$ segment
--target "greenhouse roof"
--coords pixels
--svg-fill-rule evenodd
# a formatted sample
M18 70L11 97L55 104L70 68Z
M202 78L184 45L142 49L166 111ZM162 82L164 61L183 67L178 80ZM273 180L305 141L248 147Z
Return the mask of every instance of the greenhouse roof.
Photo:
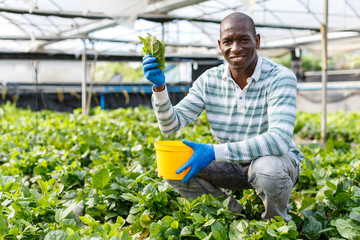
M145 36L150 33L160 38L165 42L167 54L177 56L219 56L217 41L219 33L219 23L225 16L235 11L245 12L253 18L258 31L261 35L261 53L268 56L280 55L294 48L301 48L316 52L321 52L321 26L324 22L324 0L167 0L60 0L0 0L0 53L7 54L41 53L54 54L62 53L80 55L85 48L88 52L113 55L132 56L140 56L141 46L138 36ZM328 23L328 51L330 56L353 51L360 49L360 0L329 0Z

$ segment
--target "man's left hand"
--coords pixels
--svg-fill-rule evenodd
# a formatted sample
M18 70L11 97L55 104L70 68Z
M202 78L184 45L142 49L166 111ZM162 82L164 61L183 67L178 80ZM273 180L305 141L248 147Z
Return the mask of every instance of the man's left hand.
M213 145L198 143L185 140L181 141L186 145L192 148L194 151L193 155L190 158L183 166L179 168L176 172L178 174L182 172L188 168L191 167L191 168L187 175L183 178L182 182L185 183L192 178L201 170L205 168L214 160L215 160L215 154Z

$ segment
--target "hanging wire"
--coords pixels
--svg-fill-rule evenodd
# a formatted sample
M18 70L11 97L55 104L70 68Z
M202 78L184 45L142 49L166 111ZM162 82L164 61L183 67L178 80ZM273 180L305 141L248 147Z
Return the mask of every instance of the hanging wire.
M0 16L10 22L8 23L13 25L26 35L29 36L31 36L31 34L20 24L16 22L11 18L2 13L0 13Z
M307 11L307 12L311 14L316 21L320 24L323 22L318 18L318 17L315 12L312 11L309 5L310 2L309 1L306 3L305 3L301 0L297 0Z
M330 99L327 100L327 103L335 103L344 101L354 96L360 95L360 94L357 90L356 92L353 92L345 94L342 96L336 98ZM307 100L313 103L319 104L321 103L321 99L317 99L312 97L315 95L310 95L304 94L298 91L298 95Z
M38 63L33 59L32 58L31 63L32 64L34 71L35 74L34 74L36 90L35 99L35 112L36 110L35 117L35 126L34 139L33 143L36 143L37 141L38 130L38 126L39 118L38 120L39 110L39 102L38 98L40 97L40 92L38 78Z
M41 34L45 36L46 34L41 27L40 28L38 24L33 22L28 16L24 15L22 16L24 20L25 19L29 24L31 26L38 30Z
M87 115L86 108L86 98L87 90L86 92L87 86L87 64L87 48L86 39L82 39L83 45L83 50L81 60L82 58L83 73L81 85L81 105L82 113L83 115Z
M358 12L359 9L354 8L351 3L347 0L345 0L346 5L348 6L350 10L354 13L357 18L360 19L360 14Z
M5 115L5 110L4 105L6 98L7 84L5 80L3 80L2 83L3 88L2 91L2 99L3 103L1 105L2 109L2 113L4 113L1 115L5 116L6 114Z
M53 0L49 0L49 2L55 6L59 11L63 11L63 8L57 3ZM71 18L72 23L73 21L74 26L76 26L77 28L78 25L74 18ZM58 25L55 26L60 34L61 31L59 27L58 26ZM48 18L49 22L54 25L55 25L50 18Z
M92 50L94 51L94 58L91 64L90 69L90 86L89 88L87 101L86 106L86 112L88 115L91 105L91 100L93 89L93 85L96 72L96 64L98 56L98 52L96 51L94 41L91 41Z

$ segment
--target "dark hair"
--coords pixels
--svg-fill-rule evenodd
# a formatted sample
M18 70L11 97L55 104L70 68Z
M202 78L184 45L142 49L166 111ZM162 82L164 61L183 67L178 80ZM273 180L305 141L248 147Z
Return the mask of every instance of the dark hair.
M243 13L239 12L235 12L230 14L223 19L220 24L220 34L221 36L222 27L223 23L227 21L235 19L237 20L246 21L249 25L252 30L254 35L256 35L256 31L255 26L253 19L249 16Z

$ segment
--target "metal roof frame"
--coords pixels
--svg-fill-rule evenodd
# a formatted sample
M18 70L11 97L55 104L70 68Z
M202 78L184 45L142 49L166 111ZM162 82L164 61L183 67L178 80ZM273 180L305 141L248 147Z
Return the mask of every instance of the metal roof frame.
M311 50L318 49L313 46L320 46L320 40L319 36L322 16L322 4L317 1L295 0L248 0L247 2L255 1L254 9L246 9L245 0L147 0L147 4L136 16L137 21L148 24L153 23L147 30L161 37L170 50L170 54L186 55L189 51L195 55L201 52L214 56L220 57L217 48L217 36L218 32L216 28L224 16L233 11L244 11L253 17L257 28L261 32L262 38L261 50L265 53L280 54L297 47L303 47ZM76 47L70 47L76 55L85 48L89 49L93 47L96 51L126 56L126 51L115 49L122 45L124 50L131 48L130 53L139 52L141 48L139 40L135 37L128 36L146 32L143 28L134 33L127 33L123 38L121 34L117 36L103 36L103 32L111 32L120 31L124 29L114 16L98 10L89 9L85 12L78 6L69 8L69 4L80 5L82 0L74 1L65 0L58 3L52 0L27 0L20 4L21 0L4 0L0 5L0 18L12 25L16 34L0 34L0 51L9 53L13 52L68 53L69 49L61 49L61 45L70 44L78 40ZM329 24L329 33L336 33L338 37L334 37L331 41L351 39L360 39L360 4L355 0L343 0L339 1L329 0L332 6L344 8L343 13L333 7L333 13L329 10L329 18L344 19L345 25L334 25L338 21L333 21L334 26ZM189 22L192 32L186 33L182 32L185 27L173 30L174 26ZM10 43L21 42L21 46L29 47L10 49ZM96 49L92 44L107 43L109 47ZM191 41L184 37L178 37L185 33L195 39ZM308 15L302 18L302 22L296 21L296 15ZM348 32L352 35L342 36L340 32ZM26 2L39 5L31 5L27 7ZM176 37L168 37L169 32ZM64 25L62 19L69 21ZM112 0L104 0L104 4ZM275 32L283 32L276 36ZM202 34L202 38L195 36ZM333 54L330 48L329 55ZM349 22L356 22L350 25Z

